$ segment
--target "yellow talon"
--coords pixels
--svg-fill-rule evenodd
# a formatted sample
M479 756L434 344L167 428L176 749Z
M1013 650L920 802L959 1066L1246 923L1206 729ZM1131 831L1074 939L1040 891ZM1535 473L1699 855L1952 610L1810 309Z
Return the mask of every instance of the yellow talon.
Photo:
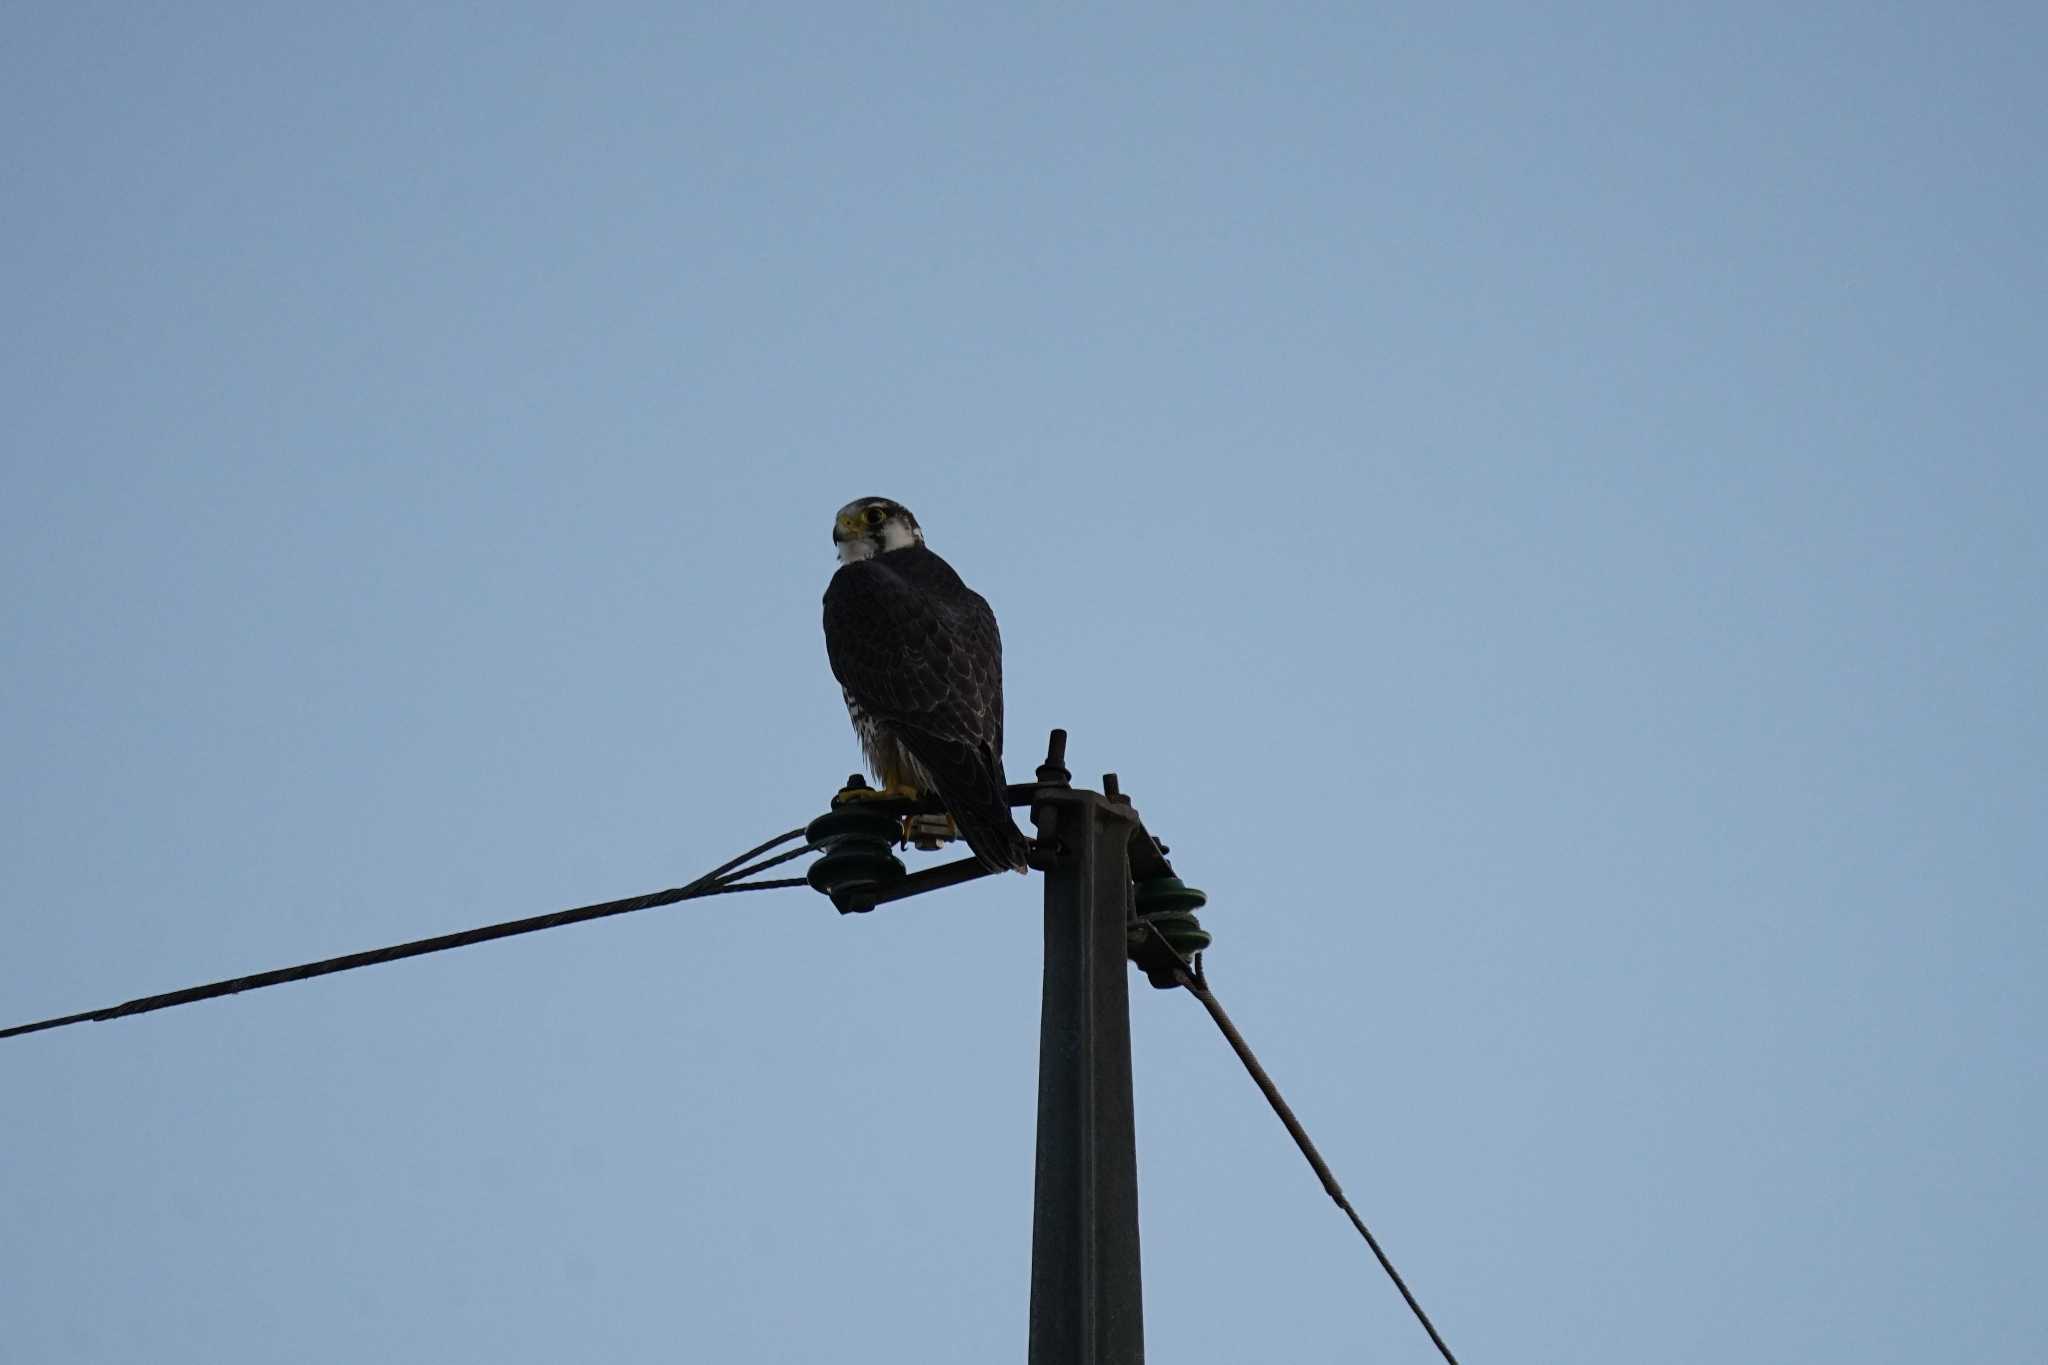
M879 789L869 788L864 786L843 788L834 798L835 803L850 801L896 799L917 799L921 794L913 787L902 784L892 784Z

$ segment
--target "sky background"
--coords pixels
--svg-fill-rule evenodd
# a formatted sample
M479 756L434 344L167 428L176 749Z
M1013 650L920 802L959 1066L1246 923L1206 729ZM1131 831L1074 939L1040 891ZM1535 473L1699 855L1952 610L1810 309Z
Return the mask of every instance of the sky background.
M0 1025L679 882L819 812L858 759L817 626L834 509L871 492L903 500L1003 622L1014 778L1067 726L1077 778L1114 770L1210 904L1212 981L1456 1351L1477 1362L1917 1362L2047 1356L2044 1045L2048 437L2042 11L2036 6L283 6L17 4L0 47L0 907ZM1040 932L1037 884L1007 877L844 920L808 890L703 902L0 1046L0 1321L10 1362L1021 1360L1027 1307ZM1133 984L1148 1340L1156 1361L1423 1361L1431 1348L1192 1000Z

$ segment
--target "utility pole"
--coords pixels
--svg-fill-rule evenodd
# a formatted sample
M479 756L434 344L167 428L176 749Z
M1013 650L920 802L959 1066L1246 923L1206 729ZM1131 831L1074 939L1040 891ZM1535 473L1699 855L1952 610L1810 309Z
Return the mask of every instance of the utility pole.
M1032 807L1045 883L1045 933L1028 1365L1141 1365L1144 1352L1127 964L1131 886L1129 844L1138 822L1129 805L1068 785L1062 734L1057 734Z
M1009 786L1009 804L1029 807L1038 833L1031 865L1045 877L1045 930L1028 1365L1142 1365L1144 1352L1127 964L1134 961L1157 988L1174 987L1178 966L1210 943L1194 914L1207 897L1181 882L1112 774L1104 775L1104 793L1074 788L1065 763L1067 732L1055 729L1035 783ZM904 837L904 817L943 810L934 799L878 798L856 774L828 812L807 826L807 839L826 850L806 876L843 913L855 913L991 875L974 857L908 873L891 848Z

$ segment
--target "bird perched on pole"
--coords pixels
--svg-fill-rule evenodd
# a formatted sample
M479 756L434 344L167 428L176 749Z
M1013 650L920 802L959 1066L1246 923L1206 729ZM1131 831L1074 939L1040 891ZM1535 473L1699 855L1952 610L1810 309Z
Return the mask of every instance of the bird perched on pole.
M926 547L924 533L910 510L887 498L869 497L849 502L836 516L832 538L841 564L824 594L824 626L828 655L869 765L882 787L876 796L936 795L974 854L989 868L1025 871L1028 843L1011 816L1005 793L1000 635L994 613L944 559Z

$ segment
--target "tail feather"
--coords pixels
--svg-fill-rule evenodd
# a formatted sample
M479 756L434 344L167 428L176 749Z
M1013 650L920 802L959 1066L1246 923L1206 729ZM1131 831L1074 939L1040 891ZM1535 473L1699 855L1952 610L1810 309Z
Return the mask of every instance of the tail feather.
M975 802L948 803L948 808L963 838L982 863L993 870L1026 871L1028 842L1016 824L1006 804L998 793L992 802L986 799Z
M931 778L937 793L971 851L991 870L1027 871L1029 843L1015 822L1008 807L1000 758L960 744L934 740L926 736L906 737L908 745Z

